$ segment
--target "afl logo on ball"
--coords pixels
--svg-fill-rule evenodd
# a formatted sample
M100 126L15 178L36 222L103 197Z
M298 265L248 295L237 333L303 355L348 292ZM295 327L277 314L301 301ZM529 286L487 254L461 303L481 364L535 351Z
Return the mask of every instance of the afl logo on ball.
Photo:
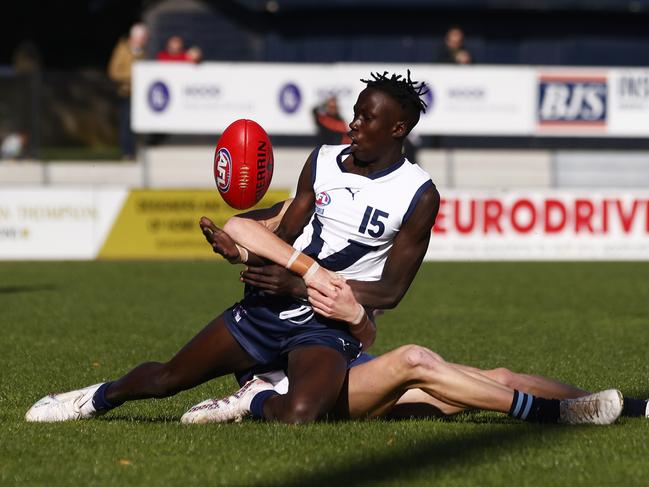
M230 186L232 175L232 159L229 152L226 148L222 148L216 153L215 160L215 177L218 190L223 193L228 191Z

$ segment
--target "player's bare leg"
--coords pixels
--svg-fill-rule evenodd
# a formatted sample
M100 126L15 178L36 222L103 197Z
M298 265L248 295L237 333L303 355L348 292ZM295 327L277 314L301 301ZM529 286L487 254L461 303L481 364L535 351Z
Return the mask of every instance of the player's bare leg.
M214 378L254 366L256 362L238 343L232 336L220 315L211 322L193 338L168 362L148 362L141 364L119 379L115 381L106 389L105 396L110 403L120 403L124 401L157 397L167 397L196 386Z
M315 420L325 415L331 411L336 403L346 377L347 367L346 361L340 353L330 348L321 346L311 346L294 350L289 353L288 364L289 389L287 394L270 396L263 405L263 418L270 420L276 420L288 423L303 423Z
M451 366L436 354L422 347L414 345L407 345L382 355L367 363L352 368L349 372L349 417L354 418L379 416L387 413L408 389L420 389L442 403L460 408L473 407L503 412L508 412L512 402L513 390L495 382L477 379Z
M218 317L210 323L168 362L147 362L139 365L117 381L99 384L65 393L48 395L35 403L25 415L27 421L45 422L75 420L97 416L127 401L155 397L166 397L195 386L212 378L250 367L257 363L239 345L232 337L222 317Z
M560 399L568 399L582 397L592 393L569 384L564 383L548 378L540 376L513 372L506 368L500 368L484 370L469 366L460 364L449 364L468 374L476 377L485 377L513 389L520 390L541 397L550 397Z
M571 385L540 376L517 373L505 368L500 368L484 370L469 366L460 364L449 363L452 367L456 367L467 374L479 379L484 378L494 381L511 389L519 390L540 397L562 399L568 399L586 396L592 393ZM418 389L412 389L405 392L398 400L389 413L390 417L429 416L444 416L456 414L465 410L465 408L443 402Z
M393 408L409 389L420 389L435 399L427 403L434 409L449 414L468 408L483 409L507 413L516 418L543 422L547 421L573 423L610 424L621 414L622 404L620 391L611 390L589 396L581 397L585 391L567 388L563 389L579 395L581 399L563 400L538 398L508 387L468 366L464 372L459 366L447 363L438 355L425 348L414 345L401 347L370 362L353 368L350 372L348 398L348 413L350 417L373 417L385 414ZM565 386L548 380L547 389ZM410 400L421 400L421 394L410 393ZM540 377L531 383L543 383Z

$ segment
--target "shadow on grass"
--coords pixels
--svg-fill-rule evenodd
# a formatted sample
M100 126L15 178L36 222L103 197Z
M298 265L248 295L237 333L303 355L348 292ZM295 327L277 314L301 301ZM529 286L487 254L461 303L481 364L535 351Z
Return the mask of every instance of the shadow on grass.
M38 284L32 285L0 286L0 294L12 294L25 293L56 290L57 286L50 284Z
M424 440L418 439L416 449L410 445L404 448L386 447L385 451L377 454L370 460L341 459L339 464L327 466L314 471L305 472L301 471L297 472L295 477L287 476L274 482L266 480L254 483L252 487L297 487L302 486L361 485L400 480L407 482L409 477L415 477L423 470L430 471L433 476L428 480L433 484L437 476L447 470L462 468L469 469L481 464L485 459L485 454L490 456L510 453L538 440L540 434L561 436L574 428L556 425L540 426L512 424L510 428L477 432L464 435L460 438L444 439L433 437Z

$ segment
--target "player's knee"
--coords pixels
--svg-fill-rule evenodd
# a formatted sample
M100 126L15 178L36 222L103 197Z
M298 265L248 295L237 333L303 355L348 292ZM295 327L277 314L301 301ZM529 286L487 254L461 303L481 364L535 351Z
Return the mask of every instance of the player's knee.
M514 389L518 388L517 374L506 368L500 367L501 368L492 369L489 374L491 377L493 379L499 383L509 388Z
M417 345L406 345L399 349L401 360L401 364L411 373L419 373L423 370L429 372L437 370L445 363L441 356L424 347Z
M300 424L312 422L326 412L321 411L318 402L305 398L295 398L289 402L285 408L277 415L277 419L282 422L292 424Z

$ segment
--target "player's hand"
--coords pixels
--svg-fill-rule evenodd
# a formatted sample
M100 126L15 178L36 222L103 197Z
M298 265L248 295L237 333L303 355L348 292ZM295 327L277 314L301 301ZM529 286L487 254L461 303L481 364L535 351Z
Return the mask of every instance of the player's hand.
M324 293L326 292L331 293L336 290L336 286L340 281L344 281L343 277L322 267L319 267L316 272L304 281L308 288L313 287Z
M308 287L308 295L310 304L316 312L326 317L347 322L352 322L358 316L359 310L359 304L354 295L351 288L344 279L340 277L335 281L333 292L326 287L318 284Z
M199 225L207 241L212 247L214 252L221 255L232 264L241 263L240 254L235 242L227 233L217 226L208 218L204 216L199 220Z
M241 281L259 288L270 294L277 295L288 295L300 298L307 298L307 289L303 279L282 266L273 264L261 266L250 266L241 272Z

